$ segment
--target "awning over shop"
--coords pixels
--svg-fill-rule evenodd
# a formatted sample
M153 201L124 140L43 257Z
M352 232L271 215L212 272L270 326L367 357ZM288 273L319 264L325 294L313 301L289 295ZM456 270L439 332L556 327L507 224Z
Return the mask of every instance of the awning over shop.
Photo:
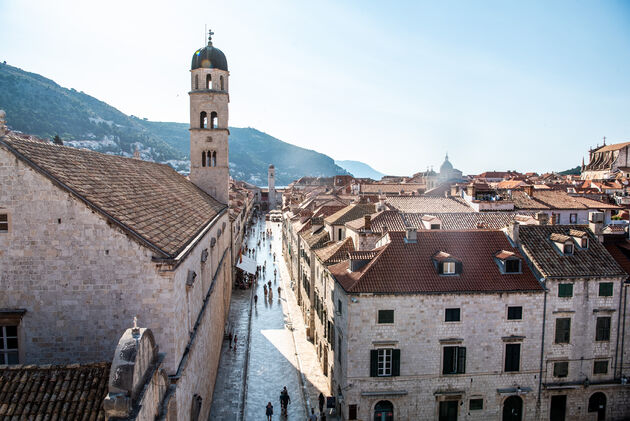
M257 269L256 260L253 259L246 256L242 255L237 264L236 267L251 274L255 274Z

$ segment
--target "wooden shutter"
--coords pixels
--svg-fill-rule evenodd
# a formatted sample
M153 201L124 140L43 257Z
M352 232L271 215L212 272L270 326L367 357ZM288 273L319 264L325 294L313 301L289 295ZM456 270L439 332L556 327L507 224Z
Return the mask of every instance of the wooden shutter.
M392 356L392 376L400 376L400 349L393 349Z
M370 353L370 376L373 377L377 377L378 375L378 350L371 350Z
M457 373L465 373L466 361L466 348L464 347L458 347L458 356L457 369Z

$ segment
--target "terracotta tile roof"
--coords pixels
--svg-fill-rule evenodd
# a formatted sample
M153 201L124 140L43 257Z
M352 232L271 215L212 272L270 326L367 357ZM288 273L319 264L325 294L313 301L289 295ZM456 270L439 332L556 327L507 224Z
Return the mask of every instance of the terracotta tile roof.
M356 251L349 252L349 256L351 259L366 260L370 260L374 258L380 253L376 250L358 250Z
M392 230L401 231L405 230L405 222L401 213L397 211L388 210L371 214L371 229L375 232L383 232L383 226L388 230ZM350 228L357 231L365 227L365 217L361 217L346 223L346 227Z
M603 146L600 148L595 151L597 152L601 152L614 151L622 149L625 147L630 146L630 142L623 142L625 143L620 143Z
M30 365L0 366L0 420L104 420L103 401L107 394L110 366L109 362L80 365L76 364L64 366L34 366Z
M325 223L332 225L342 225L348 222L364 216L365 215L374 213L375 209L375 205L371 204L352 204L325 218Z
M451 185L453 183L447 182L440 184L433 188L424 192L423 195L425 197L445 197L445 193L450 193Z
M118 225L144 245L153 249L165 257L176 257L219 212L227 207L204 192L167 165L46 143L21 139L10 134L0 138L0 147L4 147L69 192Z
M626 239L616 239L612 240L611 238L606 236L604 242L604 246L606 249L619 265L628 273L630 273L630 242Z
M596 200L585 197L579 196L573 196L574 199L586 207L590 209L621 209L621 207L614 204L606 203Z
M351 237L347 237L346 239L341 241L335 242L328 244L322 248L316 250L315 253L324 264L328 265L341 262L348 259L348 253L354 251L354 245Z
M417 243L408 243L404 242L405 232L388 232L391 241L377 251L376 255L358 272L348 272L349 261L330 266L329 270L344 289L349 292L398 293L475 292L524 291L542 291L542 288L526 264L522 264L522 274L502 274L494 258L497 251L502 250L516 252L503 232L486 230L462 231L427 230L417 232ZM458 275L439 275L431 258L440 251L451 254L462 262L462 272Z
M299 234L311 249L319 248L330 241L330 238L327 230L322 227L313 234L312 229L304 230Z
M381 184L360 184L360 189L361 193L372 193L379 194L377 193L388 194L411 194L413 193L418 194L424 190L426 186L425 184L413 183L383 183Z
M388 197L386 201L391 207L405 213L425 213L432 214L454 212L475 212L464 199L457 197L427 197L423 196L417 197L402 197Z
M551 207L539 201L528 195L523 191L516 190L512 192L510 200L514 203L514 207L517 209L531 209L538 210L545 209L549 209Z
M468 212L464 213L445 213L434 215L441 223L441 229L446 230L461 230L484 229L500 229L508 226L511 221L515 219L517 215L533 215L535 212L473 212L475 213ZM426 215L420 214L405 213L403 216L404 221L410 226L418 228L424 227L419 220Z
M339 211L344 208L346 207L342 205L340 206L323 205L325 206L321 206L314 211L313 216L314 217L321 217L325 218Z
M622 269L608 253L585 225L570 226L556 225L546 225L542 226L534 225L520 225L519 230L519 237L524 251L544 277L593 277L600 278L608 276L618 276L626 274ZM568 237L570 230L576 228L589 234L589 248L574 247L573 255L563 255L554 244L551 238L552 234Z
M588 234L584 231L573 229L569 229L569 236L573 237L577 237L581 238L585 236L588 236Z
M516 256L516 253L511 251L503 250L501 250L495 254L495 257L501 260L504 260L510 257Z

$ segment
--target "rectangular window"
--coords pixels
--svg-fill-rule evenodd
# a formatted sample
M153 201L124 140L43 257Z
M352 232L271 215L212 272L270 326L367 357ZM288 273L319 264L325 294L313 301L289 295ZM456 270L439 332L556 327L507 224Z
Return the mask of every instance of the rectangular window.
M610 337L611 317L597 317L596 326L596 341L609 341Z
M521 271L520 266L520 260L514 259L510 259L505 261L505 272L508 273L518 273Z
M593 373L596 374L607 374L608 372L608 360L601 360L597 361L594 361L593 369Z
M479 398L480 399L470 399L469 404L469 410L482 410L483 408L483 399Z
M349 408L349 420L356 420L357 414L357 405L355 404L350 404L348 410Z
M558 287L558 297L572 297L573 295L573 284L571 283L568 283L564 284L559 284Z
M339 315L342 315L342 303L340 299L338 299L337 311Z
M18 351L18 330L17 326L0 326L0 364L8 365L13 364L19 364Z
M466 347L449 346L445 346L443 350L443 374L461 374L465 373L466 353Z
M381 324L390 324L394 323L394 310L378 310L378 323Z
M568 375L568 362L556 362L555 364L554 362L553 373L554 377L567 377Z
M455 262L443 262L443 274L455 274Z
M601 282L603 283L599 283L599 296L612 296L613 294L613 283L611 282Z
M439 414L438 421L457 421L458 413L459 401L455 400L450 400L446 401L441 401L439 404Z
M554 225L559 225L561 220L561 214L557 213L552 213L552 220Z
M0 233L4 233L8 232L8 214L0 214Z
M378 367L377 376L391 376L392 360L392 349L378 349Z
M375 349L370 351L370 377L379 377L400 376L400 349L383 348L381 349Z
M447 308L445 311L445 321L448 322L456 322L460 321L460 309L458 308Z
M556 320L555 339L555 343L561 344L570 342L570 332L571 318L558 318Z
M514 306L512 307L508 307L508 320L521 320L522 318L522 307L520 306Z
M521 344L506 344L505 368L505 372L516 372L520 370L520 352Z
M569 255L573 254L574 248L573 244L571 243L565 243L563 249L563 251L565 255Z
M570 224L576 224L577 222L577 213L571 213L570 216Z

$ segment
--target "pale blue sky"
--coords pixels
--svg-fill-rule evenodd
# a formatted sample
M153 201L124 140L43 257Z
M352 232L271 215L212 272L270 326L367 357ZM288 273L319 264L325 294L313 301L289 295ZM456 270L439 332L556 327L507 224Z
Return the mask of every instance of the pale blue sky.
M408 174L440 165L447 151L455 167L469 173L493 170L547 171L565 169L579 164L588 149L606 136L609 142L630 141L630 1L438 1L434 2L332 1L207 1L203 2L143 1L0 1L0 60L53 79L62 86L84 91L127 113L154 120L187 122L188 116L189 65L194 51L205 44L204 24L215 30L214 45L226 53L231 75L230 125L254 127L293 144L314 149L337 159L359 159L388 174Z

